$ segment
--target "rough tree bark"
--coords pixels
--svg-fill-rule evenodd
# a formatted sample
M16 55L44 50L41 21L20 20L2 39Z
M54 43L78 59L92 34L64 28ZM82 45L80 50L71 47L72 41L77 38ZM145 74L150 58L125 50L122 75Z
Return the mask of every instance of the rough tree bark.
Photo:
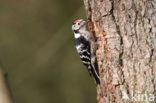
M131 102L134 103L155 102L156 92L156 0L84 0L85 7L87 12L87 18L90 22L89 23L90 32L93 34L97 41L98 45L98 50L97 48L96 53L99 69L99 73L101 80L101 84L97 86L97 99L99 103L127 103Z
M2 68L0 66L0 103L13 103L12 99L11 98L10 92L9 91L8 86L6 82Z

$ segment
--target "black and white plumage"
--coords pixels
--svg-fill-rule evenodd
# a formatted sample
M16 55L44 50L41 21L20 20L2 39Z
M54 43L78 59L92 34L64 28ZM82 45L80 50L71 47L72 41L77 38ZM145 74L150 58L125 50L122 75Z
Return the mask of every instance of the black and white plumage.
M86 66L90 75L93 76L96 82L96 84L100 84L100 80L99 77L97 73L98 69L97 68L97 64L94 56L95 56L93 52L92 51L92 45L90 44L93 44L91 36L86 26L87 22L82 19L80 19L76 20L73 24L72 27L73 33L74 31L75 44L78 54L79 54L83 64Z

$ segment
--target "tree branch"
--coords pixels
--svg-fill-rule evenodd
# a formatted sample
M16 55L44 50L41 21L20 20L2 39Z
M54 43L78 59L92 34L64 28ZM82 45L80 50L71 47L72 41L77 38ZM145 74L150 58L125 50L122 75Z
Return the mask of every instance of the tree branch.
M3 71L1 67L0 68L0 103L13 103L13 101L12 101L10 93L7 85Z

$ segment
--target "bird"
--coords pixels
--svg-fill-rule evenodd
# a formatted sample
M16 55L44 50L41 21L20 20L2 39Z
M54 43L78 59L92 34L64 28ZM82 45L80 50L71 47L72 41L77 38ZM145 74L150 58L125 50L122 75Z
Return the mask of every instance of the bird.
M93 76L96 82L96 84L100 84L100 79L98 75L98 68L96 58L95 52L93 52L93 50L95 42L94 42L90 32L89 31L87 27L88 21L86 21L82 19L79 19L75 21L74 22L72 25L72 29L74 33L74 37L75 45L77 51L83 64L87 67L88 73L89 71L90 76Z

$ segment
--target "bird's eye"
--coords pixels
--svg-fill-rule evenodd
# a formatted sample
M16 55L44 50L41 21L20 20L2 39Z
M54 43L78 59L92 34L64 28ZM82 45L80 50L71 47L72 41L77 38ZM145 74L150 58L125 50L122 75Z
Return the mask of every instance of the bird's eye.
M80 25L80 23L77 24Z

